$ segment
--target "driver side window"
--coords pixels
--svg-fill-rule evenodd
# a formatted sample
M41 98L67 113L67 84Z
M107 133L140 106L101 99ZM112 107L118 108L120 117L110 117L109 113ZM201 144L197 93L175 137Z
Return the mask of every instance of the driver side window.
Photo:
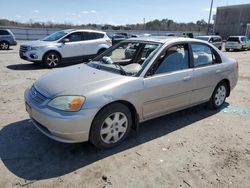
M154 74L156 75L158 74L162 74L166 73L181 70L190 68L189 67L189 60L188 45L186 44L178 44L167 49L163 55L157 63L157 65L156 70Z

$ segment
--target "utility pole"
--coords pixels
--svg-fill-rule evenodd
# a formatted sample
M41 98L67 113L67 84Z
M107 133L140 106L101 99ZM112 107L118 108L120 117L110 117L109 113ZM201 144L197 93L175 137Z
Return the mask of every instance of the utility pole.
M145 31L145 23L146 25L145 21L146 22L144 17L143 20L143 28Z
M211 19L211 17L213 6L213 0L211 0L211 4L210 8L209 17L208 23L207 34L209 34L209 27Z

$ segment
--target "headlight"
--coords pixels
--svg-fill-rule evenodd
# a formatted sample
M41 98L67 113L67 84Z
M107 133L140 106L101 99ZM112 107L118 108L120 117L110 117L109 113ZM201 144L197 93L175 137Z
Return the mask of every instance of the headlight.
M85 101L85 97L81 96L60 96L55 98L48 103L48 107L49 106L56 109L71 112L75 112L80 110Z
M44 48L44 46L37 46L35 47L30 47L30 50L38 50L42 48Z

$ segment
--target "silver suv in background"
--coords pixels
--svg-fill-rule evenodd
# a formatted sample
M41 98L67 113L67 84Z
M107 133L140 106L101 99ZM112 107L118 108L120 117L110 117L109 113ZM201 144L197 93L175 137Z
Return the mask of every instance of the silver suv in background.
M243 50L250 49L250 44L249 39L245 36L230 36L227 40L225 44L225 50L228 51L231 49L234 50Z
M14 34L8 29L0 29L0 50L8 50L10 45L11 46L18 44L16 43L18 42L16 42Z
M222 39L221 37L216 35L211 35L213 36L198 36L195 38L201 40L206 41L212 44L218 48L220 51L222 48Z
M71 29L67 30L64 30L56 32L40 40L28 42L20 46L19 54L22 59L33 62L39 62L43 65L52 68L58 66L61 62L65 61L70 62L79 60L90 59L101 53L107 49L112 46L112 42L106 34L105 32L90 30L78 30Z

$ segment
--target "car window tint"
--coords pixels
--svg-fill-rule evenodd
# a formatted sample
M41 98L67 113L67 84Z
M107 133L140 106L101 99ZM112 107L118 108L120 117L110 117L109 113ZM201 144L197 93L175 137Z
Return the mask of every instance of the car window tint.
M66 38L69 39L70 42L77 42L82 40L81 33L82 32L77 32L73 33L67 36Z
M158 67L155 72L155 74L160 74L174 71L186 69L189 67L189 63L188 46L186 45L177 45L175 46L169 47L165 53L165 55L161 58L160 63Z
M143 49L142 52L142 58L145 58L146 59L158 46L159 45L151 44L146 44Z
M0 30L0 35L9 35L9 32L5 30Z
M205 45L201 44L191 44L192 52L193 50L194 67L196 67L208 65L213 64L215 57L215 56L212 51L211 48Z
M91 32L83 32L83 40L93 40L97 39L96 34Z
M227 40L227 41L232 42L239 42L239 37L229 37Z
M94 33L96 37L94 38L99 39L104 37L104 34L100 33Z

